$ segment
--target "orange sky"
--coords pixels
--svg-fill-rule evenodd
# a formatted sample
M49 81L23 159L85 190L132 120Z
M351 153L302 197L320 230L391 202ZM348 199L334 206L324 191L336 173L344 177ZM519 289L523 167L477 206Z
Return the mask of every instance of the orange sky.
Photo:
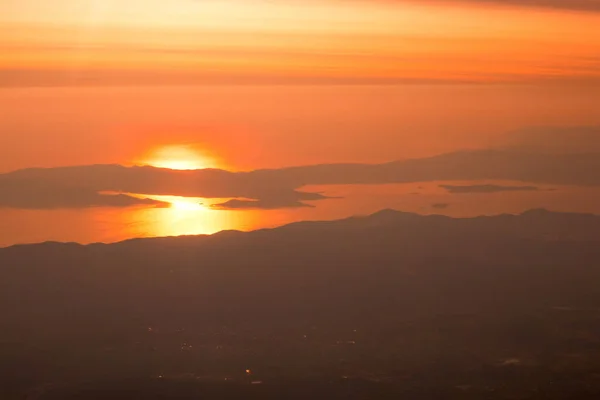
M600 13L556 9L493 5L493 1L484 2L487 6L473 6L471 2L433 1L378 1L374 2L329 0L321 1L197 0L55 0L51 2L30 0L8 0L0 3L0 85L61 85L77 78L100 84L216 82L315 81L370 81L439 80L488 82L569 79L589 81L600 78Z
M460 0L322 0L5 0L0 2L0 86L20 87L0 91L0 149L4 149L0 171L29 167L100 163L137 163L160 146L190 144L208 153L211 166L242 169L329 162L382 162L400 158L427 156L463 148L485 147L490 137L527 126L600 124L597 89L589 83L600 80L600 12L586 11L596 0ZM329 88L325 85L288 88L221 85L171 88L141 88L158 84L221 83L317 83L352 82L368 83L414 81L421 82L541 82L558 80L567 85L496 85L396 87ZM57 86L103 86L107 88L70 88ZM31 86L55 86L50 89L28 90ZM317 143L328 151L313 151ZM523 7L529 2L546 7Z

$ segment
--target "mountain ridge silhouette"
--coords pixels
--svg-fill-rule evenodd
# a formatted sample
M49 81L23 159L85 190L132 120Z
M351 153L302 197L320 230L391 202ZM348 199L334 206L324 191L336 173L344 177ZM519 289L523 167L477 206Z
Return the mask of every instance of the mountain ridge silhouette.
M454 217L438 214L421 214L403 211L390 208L386 208L368 215L357 215L335 220L313 220L299 221L271 228L264 228L250 231L232 230L225 230L210 234L187 235L156 237L139 237L116 242L97 242L86 244L74 242L49 241L34 243L17 244L5 247L0 247L0 255L3 250L14 248L33 247L37 246L44 247L54 246L59 247L97 247L143 243L172 242L179 239L182 243L207 239L213 240L254 235L274 234L303 229L336 229L349 227L358 228L373 228L381 226L405 223L432 222L441 222L450 223L455 222L475 225L479 223L511 222L516 223L522 222L527 224L544 223L551 224L551 228L557 229L564 223L582 223L587 226L599 225L597 229L600 229L600 216L592 213L581 213L553 211L543 208L537 208L526 210L519 214L508 214L508 213L470 217ZM563 230L571 230L571 227L562 226Z

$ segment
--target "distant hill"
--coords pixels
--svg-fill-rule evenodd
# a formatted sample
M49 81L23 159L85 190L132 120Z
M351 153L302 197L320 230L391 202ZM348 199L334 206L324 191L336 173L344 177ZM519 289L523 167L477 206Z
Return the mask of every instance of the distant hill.
M48 383L83 382L96 379L187 376L244 381L246 368L260 380L347 376L373 381L408 382L416 387L468 387L476 391L507 381L506 374L513 374L509 386L529 391L568 369L570 382L593 382L594 366L600 359L600 318L600 216L533 210L521 214L459 219L384 210L373 215L326 222L300 222L273 229L250 232L222 232L215 235L131 240L119 243L86 245L55 243L16 246L0 249L0 385L7 395Z

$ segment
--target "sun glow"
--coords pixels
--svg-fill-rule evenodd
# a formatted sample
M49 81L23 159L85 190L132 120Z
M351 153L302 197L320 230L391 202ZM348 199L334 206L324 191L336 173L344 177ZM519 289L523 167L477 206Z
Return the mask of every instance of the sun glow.
M162 195L129 194L134 197L145 198L167 203L169 206L167 207L175 212L174 217L184 216L186 214L194 212L205 212L210 210L210 206L204 204L202 198L190 197L186 197Z
M215 222L215 216L218 212L211 210L209 206L204 204L201 198L158 195L144 195L144 197L170 204L167 208L144 209L140 211L144 214L152 215L152 218L145 217L140 219L147 220L151 219L155 236L171 236L213 233L221 229L220 222Z
M172 209L183 212L188 211L203 211L208 209L204 205L196 200L192 199L184 198L180 198L176 200L169 200Z
M218 210L211 207L212 204L226 199L207 199L192 197L186 197L159 195L129 194L135 197L148 198L168 203L169 207L138 207L124 214L126 218L126 222L130 228L129 236L171 236L209 234L228 229L249 230L257 228L264 221L264 217L261 213L254 211L243 212Z
M192 146L188 145L171 145L159 148L151 152L149 156L143 161L144 164L160 168L179 170L191 170L209 168L214 167L213 162L211 159L203 155Z

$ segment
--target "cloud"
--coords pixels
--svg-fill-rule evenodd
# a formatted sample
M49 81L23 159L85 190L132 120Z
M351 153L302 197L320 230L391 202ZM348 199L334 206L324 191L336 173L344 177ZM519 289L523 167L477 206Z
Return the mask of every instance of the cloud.
M300 187L305 185L376 184L466 180L500 180L555 184L590 186L600 185L600 153L570 154L539 153L498 149L459 151L426 158L411 159L376 165L352 164L339 164L308 166L265 171L256 171L251 174L264 180L275 179Z
M126 207L137 206L168 207L169 203L146 198L139 198L124 194L104 194L86 188L67 186L54 185L50 183L41 181L31 182L24 182L16 180L0 180L0 208L41 209L78 208L103 207Z
M540 188L533 186L507 186L487 184L485 185L438 185L442 188L453 194L480 193L493 193L509 191L538 191Z
M422 4L426 2L436 4L466 4L483 5L488 4L493 5L522 7L545 8L566 10L581 11L596 12L600 11L600 0L423 0L416 1L414 0L395 0L396 3L407 3L409 2Z
M222 208L274 208L306 206L302 202L328 199L324 194L296 190L309 185L382 184L442 181L470 181L493 180L515 181L559 185L600 186L600 153L563 154L547 152L530 152L501 149L488 150L460 151L427 158L412 159L381 164L330 164L241 172L232 172L214 169L179 171L149 167L128 167L116 165L98 165L41 169L28 169L0 175L0 207L32 208L81 207L112 204L118 206L123 206L129 203L136 204L147 200L133 199L125 195L130 193L239 200L216 205ZM124 193L117 198L99 194L105 192Z
M425 69L426 77L415 77L408 71L401 69L403 56L398 56L394 61L391 57L385 64L393 64L397 66L397 74L393 76L382 76L374 74L364 76L348 74L329 74L314 75L300 71L295 74L285 73L275 74L259 73L249 74L217 73L158 71L142 68L131 71L124 71L104 69L79 69L75 75L70 69L50 69L42 67L23 69L12 69L0 68L0 88L29 87L75 87L154 86L225 85L390 85L413 84L465 84L478 85L484 83L520 83L586 85L600 85L600 66L594 63L584 67L578 63L579 58L572 59L569 67L550 61L543 65L545 72L540 70L534 73L525 71L517 72L502 67L495 70L474 72L450 63L443 69ZM375 57L358 56L344 56L349 60L343 65L351 65L368 62ZM444 55L432 56L428 58L430 65L439 65L450 60ZM471 59L464 59L465 63L471 63ZM411 56L411 60L420 61Z
M494 3L504 5L510 5L528 7L542 7L560 9L587 11L600 11L600 1L596 0L470 0L474 3Z
M502 137L496 147L511 150L563 154L568 153L572 154L581 153L600 153L600 126L581 126L547 127L542 126L522 129L512 132Z
M258 177L251 173L234 173L222 170L209 169L190 171L181 171L149 167L128 167L117 165L92 165L86 166L20 170L6 174L0 174L0 207L31 209L77 208L101 206L112 207L123 207L139 205L166 207L169 203L131 196L127 193L138 193L148 195L170 195L186 197L221 198L232 198L237 200L218 204L214 207L223 209L258 208L267 209L297 207L310 207L302 201L314 201L329 198L320 193L313 193L294 190L294 184L281 179ZM104 192L115 192L118 194L104 194Z
M453 77L449 78L436 75L430 77L418 78L402 75L394 77L368 76L350 76L298 74L231 74L226 72L210 74L199 72L170 72L141 69L130 71L126 71L103 69L80 69L75 76L70 69L52 69L42 68L12 69L0 68L0 88L25 87L47 87L96 86L100 87L109 86L133 86L148 85L175 86L202 85L278 85L282 84L307 85L361 85L384 84L424 84L477 83L481 80L466 76L461 78ZM523 81L522 77L507 76L501 75L504 81ZM586 77L585 81L595 81L595 77ZM351 63L359 61L356 56L347 63ZM530 77L531 80L539 80L541 77Z
M212 205L213 208L220 209L234 210L253 209L260 209L267 210L271 209L292 208L314 207L314 206L298 201L294 201L282 202L270 200L252 200L232 199L225 202Z
M431 205L432 208L439 209L445 209L449 207L451 205L448 203L435 203Z
M212 207L218 209L262 209L267 210L271 209L294 208L315 207L302 201L310 201L321 200L331 198L318 193L314 193L297 191L293 191L286 194L283 192L278 195L261 199L231 199L222 203L213 204Z

